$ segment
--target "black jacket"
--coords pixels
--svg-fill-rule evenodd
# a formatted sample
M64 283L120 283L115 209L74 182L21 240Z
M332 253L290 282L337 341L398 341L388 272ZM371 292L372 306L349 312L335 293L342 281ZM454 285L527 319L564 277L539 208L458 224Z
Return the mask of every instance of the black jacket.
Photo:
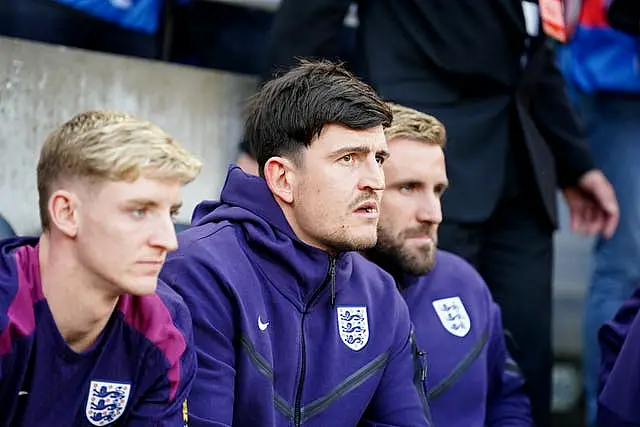
M514 122L521 127L538 189L550 220L556 224L556 187L575 184L581 174L594 167L582 134L568 101L562 76L555 65L553 52L544 36L528 38L520 0L362 0L358 2L359 18L357 60L350 66L386 99L435 115L447 126L448 139L446 151L449 177L452 184L443 201L445 215L449 220L470 222L486 220L491 214L504 186L505 164ZM295 57L333 57L336 50L335 41L350 0L283 0L274 22L268 43L268 71L292 65Z

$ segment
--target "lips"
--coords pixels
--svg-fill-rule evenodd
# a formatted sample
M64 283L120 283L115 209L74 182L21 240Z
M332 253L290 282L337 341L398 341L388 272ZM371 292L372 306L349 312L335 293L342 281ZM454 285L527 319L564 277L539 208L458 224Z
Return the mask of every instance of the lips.
M379 213L378 212L378 203L375 201L368 201L361 203L355 210L356 213L375 214Z
M158 265L162 265L164 262L164 260L142 260L144 261L139 261L139 264L154 266Z

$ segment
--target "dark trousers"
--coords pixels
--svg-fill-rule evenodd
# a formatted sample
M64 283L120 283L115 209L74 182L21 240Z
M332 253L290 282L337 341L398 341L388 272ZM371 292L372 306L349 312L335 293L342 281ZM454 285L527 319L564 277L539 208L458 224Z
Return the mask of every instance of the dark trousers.
M115 24L103 21L51 0L0 0L0 35L5 36L110 53L131 56L153 59L158 59L161 55L161 41L159 36L140 33L123 28Z
M474 265L487 283L495 300L501 307L505 331L513 338L512 355L519 364L527 382L527 388L531 401L535 425L539 427L550 427L552 350L551 327L552 294L551 290L553 249L553 228L544 210L538 190L533 183L533 176L524 149L521 133L513 132L512 148L507 158L507 179L502 196L492 215L487 221L479 223L461 223L446 221L446 211L439 235L439 247L461 256Z

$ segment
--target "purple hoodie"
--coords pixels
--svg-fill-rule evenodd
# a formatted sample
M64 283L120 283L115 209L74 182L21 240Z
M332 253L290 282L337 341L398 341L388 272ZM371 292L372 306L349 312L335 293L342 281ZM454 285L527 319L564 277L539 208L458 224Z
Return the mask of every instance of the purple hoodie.
M411 329L408 310L389 275L357 254L349 251L333 257L326 252L305 244L297 238L262 178L247 175L236 167L230 167L219 202L204 202L197 206L193 216L193 227L179 235L179 250L170 256L161 275L186 301L192 313L198 357L198 371L189 403L191 426L275 427L280 426L428 426L426 400L420 382L421 371L410 336Z
M428 367L428 394L434 425L441 427L529 427L533 425L529 401L524 392L524 381L516 364L507 351L499 307L493 300L485 283L472 266L462 259L448 252L437 251L435 267L430 273L422 276L405 276L400 284L413 321L418 345L426 352Z
M603 325L599 332L599 339L601 350L601 364L600 379L601 389L598 401L597 426L602 427L623 427L640 426L640 319L637 315L640 305L640 288L636 288L631 298L625 302L612 321Z

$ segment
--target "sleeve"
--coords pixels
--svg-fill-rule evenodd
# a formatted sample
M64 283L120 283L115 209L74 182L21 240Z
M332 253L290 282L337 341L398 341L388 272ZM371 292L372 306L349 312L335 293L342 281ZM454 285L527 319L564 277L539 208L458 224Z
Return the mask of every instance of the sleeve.
M331 58L336 56L338 51L338 39L344 19L352 0L282 0L273 22L267 43L267 60L266 69L263 75L263 81L269 80L272 72L288 68L295 64L295 60L302 57Z
M599 339L601 351L600 386L600 393L598 399L598 426L609 427L640 426L640 409L637 404L640 394L640 339L640 319L637 315L640 304L640 289L637 288L630 300L626 302L611 322L606 323L599 331Z
M186 413L184 412L196 373L197 364L193 339L192 320L188 309L182 300L174 299L170 308L175 326L184 338L184 349L180 355L177 364L172 364L162 372L152 389L144 395L141 401L137 403L127 421L127 427L188 427L188 418ZM158 352L147 357L158 357L158 359L153 366L167 366L164 353ZM174 375L178 379L173 379Z
M533 89L531 111L534 121L553 154L556 162L556 170L560 187L575 185L583 174L595 167L587 145L583 131L570 102L564 79L557 66L550 42L546 42L540 48L539 57L535 59L541 61L541 67L539 75Z
M512 358L507 348L505 334L503 329L500 310L497 304L491 299L490 306L491 315L490 320L492 324L488 351L489 375L489 389L487 405L487 427L533 427L530 403L524 391L525 383L517 364Z
M418 356L409 315L408 309L398 292L396 300L396 326L394 337L394 343L389 360L380 383L367 409L359 427L426 427L431 425L428 405L424 385L424 371L420 369L421 363L416 359Z
M234 331L231 304L225 289L213 271L200 259L198 254L191 254L188 259L182 256L171 257L166 263L160 277L182 296L191 312L193 322L195 347L198 368L188 402L189 427L216 427L231 426L233 421L235 385L235 351L233 343Z

